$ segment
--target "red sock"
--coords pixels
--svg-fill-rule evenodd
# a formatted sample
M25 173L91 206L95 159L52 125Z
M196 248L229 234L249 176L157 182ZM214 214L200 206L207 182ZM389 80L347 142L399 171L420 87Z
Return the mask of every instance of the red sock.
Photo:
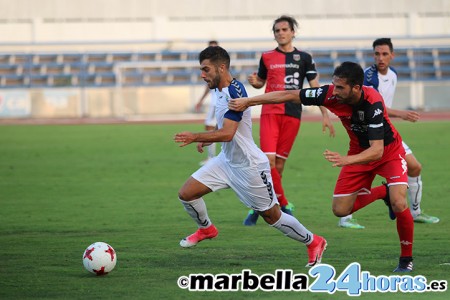
M277 196L280 206L284 206L288 205L288 202L284 194L284 192L281 181L281 176L276 168L272 168L271 171L272 180L274 185L274 190L277 195Z
M396 217L397 229L400 241L401 251L401 256L412 256L413 241L414 229L414 222L409 208L406 208L404 211L399 213L395 212Z
M350 213L352 213L362 208L375 201L375 200L382 199L386 197L386 187L383 185L371 189L371 193L370 194L358 195L353 207L352 212Z

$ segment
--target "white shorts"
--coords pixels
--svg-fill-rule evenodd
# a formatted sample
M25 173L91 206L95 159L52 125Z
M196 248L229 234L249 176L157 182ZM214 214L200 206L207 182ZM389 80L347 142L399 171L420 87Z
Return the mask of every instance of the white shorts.
M205 120L205 125L208 126L215 127L217 123L215 115L215 107L214 102L211 101L210 105L207 112Z
M405 150L406 155L412 154L412 151L406 143L402 141L402 144Z
M213 191L228 188L232 188L242 203L246 206L257 211L266 211L278 203L273 187L269 163L267 163L267 167L261 170L256 167L232 167L219 155L210 160L201 168L191 175L192 177L207 186Z

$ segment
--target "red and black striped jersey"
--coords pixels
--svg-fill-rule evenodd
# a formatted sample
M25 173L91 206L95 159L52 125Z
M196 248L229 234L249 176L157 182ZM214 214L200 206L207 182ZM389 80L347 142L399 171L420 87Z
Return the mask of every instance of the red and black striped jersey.
M384 140L384 146L388 145L397 139L401 142L401 137L389 119L383 99L379 92L370 87L364 86L362 88L361 100L355 105L341 103L337 98L333 96L334 85L325 85L318 88L301 89L300 94L300 98L303 105L311 105L324 106L339 117L350 138L350 145L349 154L357 154L370 147L369 140Z
M259 65L258 76L262 79L266 79L266 87L265 92L285 90L294 90L301 89L305 78L310 81L316 78L317 74L314 62L311 55L295 48L292 52L285 53L276 48L276 49L263 53ZM301 104L297 104L290 102L286 102L288 103L265 105L262 106L262 114L284 114L298 118L300 118L302 109Z

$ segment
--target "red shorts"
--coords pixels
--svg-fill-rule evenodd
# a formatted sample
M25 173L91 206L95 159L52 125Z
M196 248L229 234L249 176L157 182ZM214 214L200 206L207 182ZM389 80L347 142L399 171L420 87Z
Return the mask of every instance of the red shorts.
M341 171L337 180L333 196L338 197L350 195L355 193L362 194L369 194L375 176L378 175L385 178L388 185L403 184L407 184L408 180L407 175L407 165L405 159L405 151L401 142L395 141L385 147L383 156L380 160L366 164L351 165L342 167Z
M300 128L300 119L282 114L262 114L260 121L260 149L266 154L276 154L276 156L287 159L292 148Z

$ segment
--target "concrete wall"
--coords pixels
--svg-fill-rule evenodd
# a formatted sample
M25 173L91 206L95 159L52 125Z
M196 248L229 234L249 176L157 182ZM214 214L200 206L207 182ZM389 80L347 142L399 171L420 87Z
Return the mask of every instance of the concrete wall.
M300 24L299 36L308 38L373 37L385 36L400 37L417 37L443 35L450 35L450 0L396 0L361 1L357 0L330 0L324 1L288 0L269 1L265 0L231 0L227 1L209 0L69 0L0 0L0 29L1 43L37 43L87 41L93 42L106 41L158 41L199 40L203 42L210 39L226 40L233 39L272 39L271 26L274 18L287 13L296 17Z

